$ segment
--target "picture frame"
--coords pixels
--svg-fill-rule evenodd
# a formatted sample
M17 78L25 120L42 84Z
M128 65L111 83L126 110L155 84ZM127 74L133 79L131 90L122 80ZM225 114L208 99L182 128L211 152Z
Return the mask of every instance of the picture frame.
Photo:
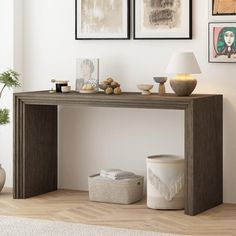
M150 40L155 39L161 40L178 39L192 39L192 0L172 0L167 2L159 0L135 0L134 3L133 21L134 35L134 40L141 40L146 39Z
M75 39L78 40L126 40L130 39L130 0L75 0Z
M224 22L229 21L236 21L236 8L235 1L233 0L208 0L208 17L210 21L219 21Z
M208 26L209 35L208 40L208 59L209 63L236 63L236 23L234 22L210 22Z
M97 91L99 90L99 59L97 58L77 58L76 61L76 91L80 91L84 85L90 84L96 92Z

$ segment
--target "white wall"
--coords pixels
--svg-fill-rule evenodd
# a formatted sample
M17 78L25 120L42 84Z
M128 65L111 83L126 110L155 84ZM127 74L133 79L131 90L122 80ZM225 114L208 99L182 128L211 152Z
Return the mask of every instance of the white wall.
M1 34L0 41L0 70L1 72L9 68L13 68L13 0L0 0L0 30ZM12 123L4 126L0 126L0 163L7 173L6 183L7 187L12 185L12 164L13 156L12 145L13 141L12 132ZM12 91L6 88L0 101L0 108L5 108L12 109ZM12 119L12 112L11 114L11 121Z
M25 90L50 89L50 80L52 76L59 79L69 79L73 85L75 76L75 57L100 57L100 75L103 80L108 74L119 80L124 90L129 91L137 91L136 84L143 82L152 83L152 76L163 74L171 53L177 50L186 51L194 51L204 74L199 76L196 93L224 93L224 202L236 202L236 187L233 180L236 167L235 151L236 129L235 125L236 113L236 98L235 89L236 85L235 70L235 64L208 64L207 59L207 9L208 1L193 1L193 40L155 41L74 41L74 0L24 0L24 80ZM60 158L59 169L59 180L61 188L86 189L86 177L104 167L117 167L135 171L139 174L145 174L145 157L150 154L169 153L183 154L183 112L179 111L143 110L131 109L93 108L79 108L61 107L59 125L60 138L59 143ZM171 91L168 85L167 91Z
M0 42L0 73L10 68L16 70L23 77L23 49L22 45L23 41L22 31L23 23L23 0L0 0L0 29L1 33ZM13 103L13 91L11 88L10 90L6 88L1 99L0 104L0 108L6 108L10 109L10 123L4 126L0 126L0 163L7 173L6 178L6 182L5 186L11 187L13 180L13 121L12 117ZM18 89L14 91L20 91L19 87ZM21 83L23 86L23 82L21 79Z
M13 45L14 49L13 52L14 54L13 63L14 70L16 70L20 75L20 79L21 87L19 88L15 88L15 91L18 91L23 90L23 64L24 60L23 53L23 7L24 0L14 0L14 6L13 10L14 14L13 18L14 24L13 30L14 38L13 36L14 41Z

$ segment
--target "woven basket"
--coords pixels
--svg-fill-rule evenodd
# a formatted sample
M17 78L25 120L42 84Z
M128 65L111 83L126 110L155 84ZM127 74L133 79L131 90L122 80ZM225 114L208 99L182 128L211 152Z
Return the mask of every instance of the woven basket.
M106 202L111 203L126 204L130 204L138 201L142 199L143 195L143 189L144 177L140 176L136 176L132 178L119 180L114 180L104 177L103 177L98 174L88 177L89 193L89 198L91 201Z

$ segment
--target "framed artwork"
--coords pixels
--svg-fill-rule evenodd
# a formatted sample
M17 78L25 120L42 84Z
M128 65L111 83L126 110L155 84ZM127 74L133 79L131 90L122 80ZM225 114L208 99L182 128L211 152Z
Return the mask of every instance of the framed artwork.
M209 0L209 18L210 20L221 21L232 21L236 20L236 1L234 0Z
M77 58L76 61L76 91L80 91L84 85L90 85L96 90L98 90L99 80L99 59L95 58Z
M77 40L90 39L130 39L130 0L75 0L75 37Z
M209 53L208 51L209 57L209 62L235 63L236 61L236 23L227 22L221 23L216 22L214 23L209 23Z
M134 0L134 39L192 39L192 0Z

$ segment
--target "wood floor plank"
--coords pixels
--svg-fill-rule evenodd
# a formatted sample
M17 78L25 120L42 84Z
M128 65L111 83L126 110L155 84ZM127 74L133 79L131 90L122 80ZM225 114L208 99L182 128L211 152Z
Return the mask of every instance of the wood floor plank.
M129 205L124 205L90 202L88 196L87 192L64 190L60 190L46 194L23 200L12 199L12 193L11 189L4 189L0 196L0 215L17 216L33 218L64 221L68 222L90 224L125 228L174 233L186 235L219 236L236 236L236 205L230 204L224 204L207 211L194 217L185 215L183 211L173 211L153 210L147 208L145 199L135 204Z

